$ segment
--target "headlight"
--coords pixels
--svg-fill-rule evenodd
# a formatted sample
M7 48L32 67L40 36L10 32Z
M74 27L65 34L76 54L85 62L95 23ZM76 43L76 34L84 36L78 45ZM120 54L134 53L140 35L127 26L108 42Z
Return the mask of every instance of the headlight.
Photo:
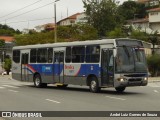
M123 82L124 82L125 79L123 78L118 78L118 81Z
M144 81L148 80L147 76L146 78L145 76Z

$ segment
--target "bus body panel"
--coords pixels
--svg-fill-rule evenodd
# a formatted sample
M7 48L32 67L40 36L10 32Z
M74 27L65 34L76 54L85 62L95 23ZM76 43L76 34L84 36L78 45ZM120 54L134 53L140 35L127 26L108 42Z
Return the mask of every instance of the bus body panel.
M139 86L143 86L147 85L148 80L144 80L148 77L147 70L143 73L144 72L138 73L134 72L129 74L127 70L126 73L120 72L122 73L117 73L116 68L117 68L116 64L117 54L118 52L118 44L122 45L122 46L119 47L123 50L126 55L130 52L127 47L123 47L122 43L128 45L133 43L134 44L133 48L132 47L130 48L135 50L136 52L135 45L136 44L140 45L141 41L137 40L130 41L129 39L123 39L127 41L128 42L120 42L118 40L120 39L104 39L106 40L85 41L81 42L60 43L41 45L34 45L22 46L14 47L13 50L13 55L14 57L14 51L19 50L20 52L20 61L16 63L13 57L12 68L12 75L13 79L24 81L29 81L33 82L34 76L36 74L40 74L42 81L42 83L60 83L64 84L83 85L88 85L87 82L89 76L95 77L98 81L99 85L99 87L116 87ZM85 61L80 63L70 62L66 62L67 53L66 51L67 47L74 47L77 46L84 46L85 51L85 55L88 50L87 46L99 46L99 62L88 63ZM36 63L30 63L31 58L30 53L31 49L35 49L37 50L42 48L46 48L48 50L50 47L53 51L53 59L51 63L40 63L34 62ZM110 59L112 62L112 69L110 69ZM134 76L135 74L139 75L141 74L145 74L142 76ZM82 57L86 60L86 56L80 56ZM107 65L105 69L107 70L102 69L106 65ZM139 46L136 48L139 50ZM117 43L116 40L119 42ZM119 40L122 41L122 39ZM73 55L73 50L72 53ZM56 60L59 59L58 61ZM128 68L130 67L129 65Z

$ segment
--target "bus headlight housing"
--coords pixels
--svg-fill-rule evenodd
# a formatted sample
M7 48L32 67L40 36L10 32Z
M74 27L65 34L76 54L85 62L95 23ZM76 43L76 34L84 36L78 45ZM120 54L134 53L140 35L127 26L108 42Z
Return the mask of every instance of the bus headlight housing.
M123 78L118 78L117 80L121 82L124 82L126 80Z
M149 79L146 77L144 77L144 81L147 81Z

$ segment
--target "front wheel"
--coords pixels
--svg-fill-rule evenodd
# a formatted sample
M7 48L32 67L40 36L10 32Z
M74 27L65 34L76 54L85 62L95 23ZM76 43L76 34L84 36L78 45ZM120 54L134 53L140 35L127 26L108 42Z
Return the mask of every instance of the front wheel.
M115 88L117 92L123 92L124 91L126 87L117 87Z
M98 82L96 78L94 77L92 77L90 83L90 90L91 92L96 93L100 91L99 83Z
M39 74L37 74L36 76L35 74L34 81L34 86L38 88L47 87L47 84L46 83L42 83L42 82L41 78Z

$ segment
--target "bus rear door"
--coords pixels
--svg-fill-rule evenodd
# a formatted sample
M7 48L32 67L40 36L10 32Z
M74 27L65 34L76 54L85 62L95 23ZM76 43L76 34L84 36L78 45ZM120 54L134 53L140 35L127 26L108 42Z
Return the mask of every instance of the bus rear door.
M114 74L114 60L113 53L113 49L102 49L101 56L101 82L102 86L106 86L110 87L113 86Z
M54 81L60 83L64 83L64 51L54 51L54 69L53 67L54 71L53 69L54 73Z
M28 69L27 68L29 56L29 52L23 52L22 50L21 55L21 81L29 81Z

